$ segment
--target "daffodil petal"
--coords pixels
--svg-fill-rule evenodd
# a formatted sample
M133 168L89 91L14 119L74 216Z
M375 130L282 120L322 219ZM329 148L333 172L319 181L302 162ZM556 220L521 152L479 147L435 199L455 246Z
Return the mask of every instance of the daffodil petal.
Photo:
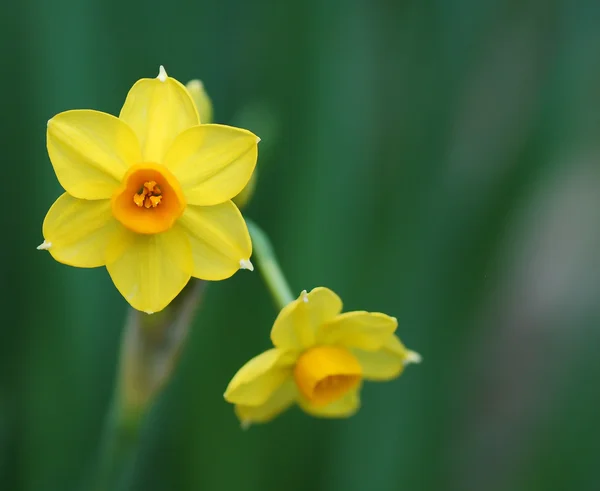
M134 309L150 313L158 312L167 306L180 292L189 281L193 265L190 244L184 232L176 226L163 233L150 235L137 234L121 226L109 245L107 253L107 269L116 287Z
M230 201L218 205L205 207L188 205L177 223L185 230L190 242L194 264L192 276L206 280L221 280L231 276L240 269L240 261L247 261L252 253L252 245L246 224L237 207Z
M386 341L383 346L383 350L384 349L400 357L405 358L410 358L414 352L409 351L402 343L397 335L391 335Z
M162 163L166 152L177 136L186 129L199 124L199 117L194 103L185 87L175 79L168 77L161 69L161 74L155 79L144 78L136 82L129 92L120 113L119 117L133 128L141 144L143 161Z
M241 191L249 181L256 164L258 151L258 138L250 131L222 125L208 124L189 128L177 137L165 156L164 164L178 179L189 204L206 206L215 205L231 199Z
M334 319L322 325L318 332L317 338L319 343L328 344L339 344L348 347L354 347L369 351L376 350L380 348L397 328L397 320L393 317L380 313L371 313L363 311L357 311L355 312L350 312L339 315Z
M74 197L92 200L110 198L130 165L140 161L141 155L139 143L133 130L125 123L112 115L92 110L73 110L58 114L48 122L47 133L47 149L57 177L62 187Z
M355 414L360 409L360 387L350 391L338 400L324 406L316 406L312 404L304 398L299 398L298 402L301 408L310 415L318 417L331 418L340 418L349 417Z
M309 293L303 292L299 298L289 304L281 310L273 326L271 333L271 340L275 346L285 349L305 349L315 343L317 331L322 324L335 318L342 308L342 300L332 291L323 287L317 287Z
M244 426L248 426L254 423L264 423L273 419L291 406L298 399L298 390L292 378L288 378L271 394L270 398L260 405L256 406L235 405L235 413Z
M410 352L402 344L396 335L392 334L379 350L375 351L366 351L359 349L351 350L361 366L363 373L363 378L367 380L378 381L384 381L393 379L401 375L406 364L412 361L410 358Z
M59 262L77 267L88 268L103 266L105 262L105 256L108 245L118 226L118 222L112 216L110 200L83 200L73 197L66 192L57 199L48 212L43 223L43 232L45 243L49 245L48 251Z
M231 403L250 406L255 406L264 404L291 374L291 367L295 358L290 353L275 348L267 351L251 359L237 372L229 384L224 395L225 399Z
M208 124L212 122L213 110L212 102L205 89L204 85L201 80L195 79L189 81L185 86L196 106L201 123Z

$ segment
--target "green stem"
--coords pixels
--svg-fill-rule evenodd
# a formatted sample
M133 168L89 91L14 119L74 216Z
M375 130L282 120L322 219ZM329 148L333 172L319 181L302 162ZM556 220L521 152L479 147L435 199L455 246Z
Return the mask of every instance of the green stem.
M149 315L130 309L124 329L121 347L121 353L116 386L103 434L93 481L89 490L94 491L117 491L125 487L130 479L139 444L144 417L163 388L169 381L173 374L206 285L204 281L192 280L169 306L157 314Z
M132 467L137 451L144 412L127 411L117 396L116 396L112 403L104 431L97 463L97 467L92 489L94 491L111 491L121 489Z
M254 259L256 258L258 269L279 309L281 309L296 299L293 294L279 265L271 244L265 232L252 221L245 219L253 242Z

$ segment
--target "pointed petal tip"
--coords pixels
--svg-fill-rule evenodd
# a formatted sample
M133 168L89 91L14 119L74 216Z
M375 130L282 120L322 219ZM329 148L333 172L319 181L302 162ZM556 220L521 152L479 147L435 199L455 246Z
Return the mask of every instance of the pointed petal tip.
M240 426L242 430L246 431L250 428L252 424L250 420L243 420L240 422Z
M39 250L49 250L52 246L52 242L47 242L49 241L44 240L44 242L38 246L37 247L36 249Z
M241 259L240 262L240 269L245 269L250 271L254 271L254 267L250 260L248 259Z
M188 88L188 89L192 88L195 89L202 90L204 89L204 85L202 81L199 79L192 79L186 84Z
M154 312L152 311L143 311L147 314L150 315L154 314Z
M422 358L420 354L416 352L412 351L408 351L406 357L404 361L404 365L413 364L418 364L422 362Z
M304 303L308 303L309 301L308 295L306 290L303 290L300 295L301 298Z
M168 76L165 69L163 65L160 65L159 70L159 75L158 73L157 79L162 82L164 82L166 81Z
M256 142L257 144L261 142L261 138L258 136L256 136Z

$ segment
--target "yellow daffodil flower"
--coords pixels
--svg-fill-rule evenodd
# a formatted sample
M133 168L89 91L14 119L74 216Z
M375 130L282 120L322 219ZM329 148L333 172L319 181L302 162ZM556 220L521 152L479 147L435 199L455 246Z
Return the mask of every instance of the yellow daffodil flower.
M341 314L342 302L336 294L327 288L319 287L308 293L304 292L280 312L272 328L271 337L274 347L252 359L242 367L232 379L224 395L225 399L235 405L235 411L244 426L269 421L296 402L307 413L320 417L349 417L357 411L360 404L359 393L363 380L384 381L399 377L407 363L420 361L420 355L406 349L394 333L397 327L397 319L384 314L360 311Z
M51 207L43 223L44 243L38 248L48 250L57 261L72 266L87 268L105 266L118 290L134 308L149 313L160 311L182 290L192 276L206 280L220 280L230 277L239 269L253 269L250 260L252 246L245 222L237 207L231 201L247 184L256 166L258 137L249 131L221 125L201 124L195 105L185 87L167 74L161 65L157 79L140 79L130 90L118 118L105 113L91 110L74 110L60 113L48 122L47 145L49 156L60 184L66 191Z

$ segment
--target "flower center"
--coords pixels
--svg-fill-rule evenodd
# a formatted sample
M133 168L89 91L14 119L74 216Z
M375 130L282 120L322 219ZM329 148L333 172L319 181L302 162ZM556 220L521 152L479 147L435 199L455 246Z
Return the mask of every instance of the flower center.
M147 181L137 193L133 196L133 200L135 204L139 207L143 207L148 208L152 207L154 208L159 205L162 199L162 192L160 188L155 181Z
M359 385L362 379L362 369L357 359L346 349L341 347L324 345L312 348L303 353L299 358L294 369L294 378L301 393L315 406L324 406L337 400Z
M129 229L137 233L146 234L154 234L169 230L185 208L185 200L178 181L169 170L160 164L150 163L143 163L132 166L125 175L120 186L112 197L112 211L116 219Z

